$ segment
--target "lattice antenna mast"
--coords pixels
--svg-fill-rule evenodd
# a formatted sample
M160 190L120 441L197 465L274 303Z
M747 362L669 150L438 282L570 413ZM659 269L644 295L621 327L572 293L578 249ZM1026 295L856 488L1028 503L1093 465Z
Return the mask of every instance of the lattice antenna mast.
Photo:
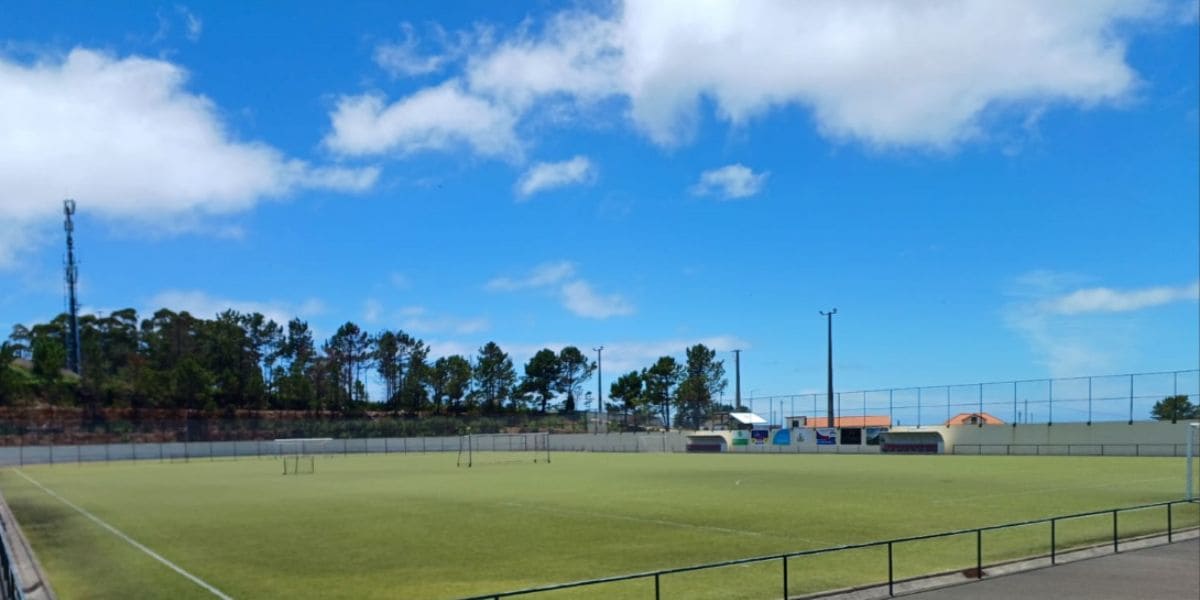
M67 368L78 375L81 371L81 353L78 320L78 307L77 292L78 270L74 255L73 231L74 227L72 217L76 209L75 200L67 199L62 203L65 217L64 228L66 235L67 254L65 269L65 279L68 290L69 333L68 337Z

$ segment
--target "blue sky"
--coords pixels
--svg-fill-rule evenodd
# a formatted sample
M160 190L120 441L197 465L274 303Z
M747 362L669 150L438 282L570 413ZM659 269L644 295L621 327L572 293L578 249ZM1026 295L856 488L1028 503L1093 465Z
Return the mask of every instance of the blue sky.
M61 200L76 198L83 305L89 310L171 307L209 316L228 307L305 318L324 336L348 319L374 331L401 328L430 342L435 354L468 353L493 339L521 362L541 346L605 346L605 379L701 341L722 351L732 378L732 348L742 348L743 393L799 393L824 389L825 325L817 311L834 307L839 389L1194 368L1200 360L1200 188L1197 3L1189 2L622 2L253 4L237 3L9 3L0 17L0 326L47 319L63 308Z

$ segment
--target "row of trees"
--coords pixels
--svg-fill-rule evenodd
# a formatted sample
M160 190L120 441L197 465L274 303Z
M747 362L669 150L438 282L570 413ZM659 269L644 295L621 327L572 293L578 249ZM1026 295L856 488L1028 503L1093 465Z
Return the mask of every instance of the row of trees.
M80 376L65 372L67 315L30 327L15 325L8 340L0 345L0 404L37 403L199 410L277 409L348 415L379 408L405 415L576 412L581 385L593 376L597 366L575 346L540 350L529 359L519 376L510 356L492 341L482 346L474 357L451 355L432 359L427 343L402 331L367 332L350 321L319 344L305 320L293 319L282 325L258 313L243 314L229 310L209 320L163 308L140 322L134 309L123 309L104 316L84 315L79 319L83 368ZM715 398L725 389L724 368L714 350L699 344L688 349L684 365L669 356L660 357L651 367L622 375L611 385L611 397L626 414L667 419L674 407L681 421L694 427L708 417ZM382 398L372 398L369 390L382 388ZM26 360L30 368L18 368ZM379 385L367 385L372 377Z

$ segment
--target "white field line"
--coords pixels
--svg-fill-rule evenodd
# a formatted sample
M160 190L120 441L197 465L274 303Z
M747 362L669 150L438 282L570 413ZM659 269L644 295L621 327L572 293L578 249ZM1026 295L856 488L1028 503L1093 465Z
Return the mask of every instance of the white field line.
M755 531L696 524L659 519L648 518L611 514L601 512L552 508L509 502L504 502L503 506L519 508L526 510L571 516L579 516L617 520L699 530L712 531L721 533L762 537L781 537L809 543L817 543L813 540L797 536L773 534Z
M222 600L233 600L232 598L208 583L178 566L146 546L138 542L119 530L41 484L19 469L15 472L49 495L57 499L108 531L179 574L190 580Z
M936 505L957 504L965 502L972 502L994 498L1010 497L1043 494L1052 492L1081 490L1099 488L1106 488L1127 485L1176 480L1172 476L1156 478L1092 484L1085 484L1036 489L1020 491L957 497L938 500L931 500L930 503Z

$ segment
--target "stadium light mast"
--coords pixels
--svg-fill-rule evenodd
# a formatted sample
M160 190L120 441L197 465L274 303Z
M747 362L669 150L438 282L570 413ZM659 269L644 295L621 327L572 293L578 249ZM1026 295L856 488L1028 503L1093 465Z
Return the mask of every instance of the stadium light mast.
M742 407L740 381L740 349L734 349L733 352L735 355L735 403L737 411L741 411Z
M78 304L76 287L78 279L78 272L73 249L73 231L74 227L72 218L77 206L72 198L63 200L64 222L64 230L66 234L67 252L65 270L65 281L67 285L69 326L67 345L67 368L78 375L81 371L81 355L78 319Z
M602 345L593 349L597 354L597 433L599 430L600 416L604 409L603 406L602 383L602 352L604 348Z
M834 412L834 396L832 356L832 317L837 313L837 309L833 308L830 312L819 311L821 315L827 317L827 427L831 428L835 426Z

